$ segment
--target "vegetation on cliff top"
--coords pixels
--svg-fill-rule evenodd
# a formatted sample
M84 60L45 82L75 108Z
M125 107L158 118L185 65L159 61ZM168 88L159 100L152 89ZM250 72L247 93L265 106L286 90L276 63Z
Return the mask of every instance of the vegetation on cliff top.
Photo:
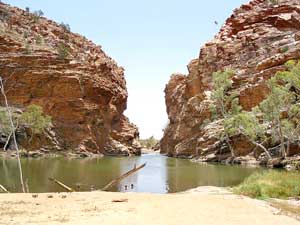
M239 194L245 195L254 198L264 199L267 198L278 198L285 199L289 197L295 197L300 196L300 172L295 172L277 171L273 170L271 171L267 171L260 173L255 173L251 175L241 184L233 189L234 193Z

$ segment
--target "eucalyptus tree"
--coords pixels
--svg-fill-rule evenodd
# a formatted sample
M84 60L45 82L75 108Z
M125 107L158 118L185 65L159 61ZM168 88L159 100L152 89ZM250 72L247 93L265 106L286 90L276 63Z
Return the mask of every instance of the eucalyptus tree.
M241 111L241 107L239 105L238 97L238 93L234 92L230 92L233 83L231 78L234 76L234 71L230 70L222 71L224 72L219 71L212 74L213 82L213 89L211 95L211 100L214 102L210 106L211 116L212 114L212 119L222 119L223 125L225 121ZM230 143L229 133L224 130L221 135L221 139L226 142L230 150L233 157L235 156L233 148Z

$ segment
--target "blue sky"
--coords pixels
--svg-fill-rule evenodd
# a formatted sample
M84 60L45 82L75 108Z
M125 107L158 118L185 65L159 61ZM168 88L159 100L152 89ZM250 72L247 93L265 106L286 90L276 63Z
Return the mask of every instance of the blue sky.
M231 15L233 9L249 0L211 0L207 1L193 0L108 0L88 0L82 1L72 0L4 0L3 2L23 8L28 7L33 11L41 9L47 17L56 21L70 24L72 31L83 35L102 46L106 53L116 60L120 66L124 66L129 96L127 109L125 113L139 128L141 137L145 138L153 135L159 139L162 135L162 130L168 121L165 107L163 91L172 73L187 73L186 65L194 58L198 56L201 46L215 35L227 17ZM213 21L218 21L219 25L215 25Z

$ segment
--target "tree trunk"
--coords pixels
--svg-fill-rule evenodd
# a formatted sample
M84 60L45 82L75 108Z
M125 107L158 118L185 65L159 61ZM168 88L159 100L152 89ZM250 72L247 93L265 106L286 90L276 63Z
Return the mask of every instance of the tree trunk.
M2 77L0 77L0 86L1 92L4 98L5 104L9 118L12 131L12 134L15 146L16 147L17 157L19 172L20 180L22 188L23 193L25 193L25 187L23 179L23 175L21 163L20 158L19 150L18 145L16 140L16 136L14 130L15 132L15 127L12 116L12 113L9 107L7 98L5 93L4 86L2 81Z
M281 122L279 118L277 121L278 122L278 126L280 138L280 145L281 153L282 157L286 158L286 151L284 141L285 143L284 138L284 136L282 130Z
M263 149L263 150L266 154L268 158L269 159L273 158L272 157L266 148L261 144L251 140L250 141L256 146L254 150L258 147L262 149Z

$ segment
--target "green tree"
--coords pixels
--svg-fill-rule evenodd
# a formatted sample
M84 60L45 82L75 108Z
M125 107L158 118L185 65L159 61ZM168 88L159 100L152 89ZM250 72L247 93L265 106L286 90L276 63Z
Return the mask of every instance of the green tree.
M299 140L299 136L300 132L299 130L300 122L300 105L299 99L300 95L300 62L293 61L289 61L285 64L287 69L287 70L279 72L272 78L268 82L268 86L270 90L270 94L259 106L259 108L263 114L264 120L265 122L270 124L272 137L273 142L280 142L280 148L282 156L285 157L289 154L289 150L290 142L294 142Z
M68 46L64 43L63 42L59 42L57 48L58 58L63 60L67 58L68 57L70 53L69 54L69 50Z
M220 71L213 73L213 88L211 96L213 103L209 106L211 111L212 119L221 118L223 119L223 123L234 115L240 112L241 108L239 105L238 94L235 92L228 92L232 87L232 81L231 79L235 73L231 70L227 70L223 72ZM221 136L221 139L225 140L231 152L231 155L234 156L234 150L230 143L229 133L225 129Z
M289 89L284 86L278 84L277 76L275 76L268 81L268 86L270 90L270 94L268 96L264 101L259 104L259 108L263 114L263 118L265 123L269 123L271 128L272 139L275 143L279 138L282 156L286 157L285 141L284 126L287 125L288 120L283 124L282 115L285 111L288 111L291 106L293 98L292 94L290 93Z
M231 117L225 119L224 124L224 132L228 134L228 136L232 136L240 134L244 135L250 142L258 148L262 149L266 154L268 158L272 158L270 154L260 141L265 139L265 135L266 129L264 125L259 123L259 122L256 116L253 112L241 112L237 114L236 114Z
M25 112L23 113L22 114L20 118L19 117L20 124L27 127L31 130L32 134L31 139L33 136L34 135L39 134L43 132L46 128L50 126L51 122L51 117L43 114L43 110L41 106L35 105L31 105L27 107Z

